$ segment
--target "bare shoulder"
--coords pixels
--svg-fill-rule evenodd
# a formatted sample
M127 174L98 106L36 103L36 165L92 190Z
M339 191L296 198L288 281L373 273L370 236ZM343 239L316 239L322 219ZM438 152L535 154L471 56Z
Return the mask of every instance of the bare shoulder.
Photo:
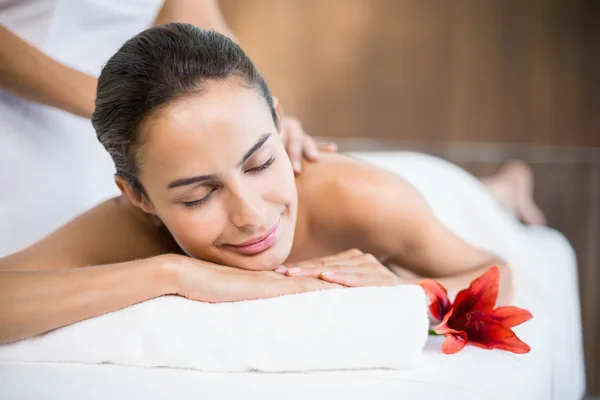
M381 199L389 200L390 196L395 196L392 200L398 204L417 202L423 200L415 188L400 176L377 166L342 154L323 154L321 160L316 163L305 163L302 174L297 177L296 181L300 199L312 207L319 206L325 206L336 201L344 204L336 204L335 206L343 206L347 203L360 206L369 207L374 200Z
M334 227L327 232L331 237L342 237L347 248L356 247L379 258L393 263L421 276L440 277L449 276L492 263L495 257L488 252L474 247L464 241L442 224L429 207L424 197L408 182L398 175L354 159L337 156L324 158L322 163L315 164L306 169L307 174L297 180L304 180L298 186L300 201L306 202L305 206L319 229L327 230L329 226Z
M404 218L415 218L422 214L417 211L426 207L424 200L412 185L397 175L374 165L340 154L325 154L318 163L310 164L305 163L302 174L297 178L297 183L300 206L317 225L331 227L352 237L360 238L355 245L364 247L366 235L380 231L384 228L381 224L401 223Z
M171 237L162 233L142 211L132 206L120 197L106 201L79 216L40 241L21 251L0 260L0 269L34 270L64 268L123 262L175 251L177 248Z

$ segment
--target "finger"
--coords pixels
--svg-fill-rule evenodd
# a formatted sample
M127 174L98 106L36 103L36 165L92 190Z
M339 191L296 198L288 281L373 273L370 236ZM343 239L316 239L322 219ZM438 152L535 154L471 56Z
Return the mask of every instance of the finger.
M328 265L315 267L311 268L300 268L296 267L294 268L290 268L286 271L288 276L297 276L319 278L321 274L327 271L332 272L342 272L350 269L357 266L349 263L338 263Z
M353 248L335 254L330 256L322 257L323 260L330 261L347 259L351 258L364 254L361 250L354 248Z
M365 275L366 274L355 272L352 273L348 272L329 272L321 274L320 278L325 281L332 283L334 283L348 287L370 286L369 282Z
M286 135L284 145L287 151L294 170L298 174L301 170L301 165L303 148L304 134L301 125L296 121L292 119L288 119L281 124L282 136Z
M312 275L330 269L337 272L341 268L352 268L383 267L376 259L374 262L372 256L366 254L354 255L351 253L347 253L342 256L325 257L309 261L294 265L287 266L285 272L289 274L301 275L306 274Z
M283 265L282 265L278 267L273 271L281 274L286 274L287 270L287 268Z
M393 278L395 277L385 274L371 274L360 272L328 272L321 274L321 279L332 283L336 283L348 287L379 286L393 286L399 283Z
M366 266L371 264L378 265L379 262L373 255L364 253L357 249L351 249L341 253L331 256L321 258L317 263L316 267L329 267L335 265L344 265L348 266L353 265L362 265ZM307 268L311 268L310 264L305 267Z
M294 134L290 133L286 147L293 169L295 173L300 173L302 169L302 164L301 166L302 158L302 141Z
M387 266L389 270L397 276L402 282L407 283L417 283L424 278L413 272L393 264Z
M339 289L344 286L333 282L328 282L324 280L312 278L307 278L303 277L299 278L294 277L290 277L278 282L279 283L278 287L280 295L288 294L301 293L323 290Z
M313 162L318 161L319 157L319 151L317 147L316 143L313 138L308 135L309 134L304 133L304 148L303 152L306 159Z
M379 270L375 270L369 269L367 265L361 263L351 262L344 264L337 264L331 265L321 268L302 269L301 271L288 271L287 276L298 276L319 278L323 275L327 275L341 273L347 273L351 274L356 273L372 276L383 275L389 274L394 275L388 270L383 269Z
M330 152L336 152L338 148L337 144L335 143L329 142L331 143L322 143L317 146L317 147L319 151Z
M328 256L316 258L296 264L296 266L304 266L308 267L316 263L318 265L325 265L329 263L343 260L352 258L363 254L362 251L355 248L354 248Z
M278 132L280 139L281 142L286 149L287 151L287 146L289 139L289 137L288 130L283 128L281 126Z
M297 263L289 264L285 265L286 270L293 268L310 268L325 267L333 263L338 263L343 261L349 259L359 256L363 254L360 250L356 249L351 249L330 256L315 258Z

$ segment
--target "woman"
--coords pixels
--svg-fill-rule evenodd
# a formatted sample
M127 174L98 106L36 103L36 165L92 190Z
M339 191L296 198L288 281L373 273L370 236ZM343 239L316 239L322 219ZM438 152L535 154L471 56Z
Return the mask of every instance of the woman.
M95 111L92 120L99 139L113 158L117 172L114 180L124 196L96 207L33 246L0 261L0 339L2 343L20 339L162 295L175 294L194 300L216 302L267 297L304 291L366 285L393 285L422 276L435 277L458 289L493 264L500 265L505 278L510 273L501 259L462 241L437 220L419 193L401 177L342 155L327 155L317 164L306 165L302 175L296 178L277 133L279 112L261 75L239 46L224 36L183 24L169 24L146 30L127 42L107 63L99 79ZM487 182L499 198L518 213L530 183L520 164L512 164ZM505 303L509 299L510 279L503 279L501 290Z
M97 81L102 65L128 38L154 24L175 21L192 23L234 37L215 0L192 1L186 0L142 0L136 1L104 0L7 0L0 2L0 187L4 188L0 201L0 258L33 243L82 212L119 193L113 182L114 169L112 161L97 140L89 120L94 109ZM280 133L292 160L299 163L303 153L314 161L317 153L313 142L303 131L297 120L286 116L282 121ZM73 190L73 181L78 181L77 190Z

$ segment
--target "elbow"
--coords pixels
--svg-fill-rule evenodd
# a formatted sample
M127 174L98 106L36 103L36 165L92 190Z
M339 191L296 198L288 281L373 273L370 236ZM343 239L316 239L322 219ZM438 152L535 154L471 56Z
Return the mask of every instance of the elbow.
M11 321L11 320L6 309L6 304L0 304L0 346L23 339L27 336L19 332L15 327L16 326L15 321Z
M18 253L16 253L0 258L0 273L4 271L11 271L18 270L19 265L18 262Z
M2 330L0 330L0 346L8 344L17 340L19 340L10 336L10 334L8 334Z
M513 273L512 269L509 264L504 261L499 259L491 265L498 266L500 274L500 280L499 284L497 306L507 306L513 304L514 290Z
M8 331L6 332L2 329L0 329L0 346L10 344L17 341L22 340L27 338L27 336L20 335L20 336L15 335L13 332Z

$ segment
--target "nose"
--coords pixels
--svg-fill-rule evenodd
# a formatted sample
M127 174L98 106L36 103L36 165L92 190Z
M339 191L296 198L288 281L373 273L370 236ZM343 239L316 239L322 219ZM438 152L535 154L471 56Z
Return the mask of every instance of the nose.
M231 191L229 209L231 223L239 229L254 230L260 228L264 221L267 209L266 203L262 198L261 193L256 188L237 185Z

